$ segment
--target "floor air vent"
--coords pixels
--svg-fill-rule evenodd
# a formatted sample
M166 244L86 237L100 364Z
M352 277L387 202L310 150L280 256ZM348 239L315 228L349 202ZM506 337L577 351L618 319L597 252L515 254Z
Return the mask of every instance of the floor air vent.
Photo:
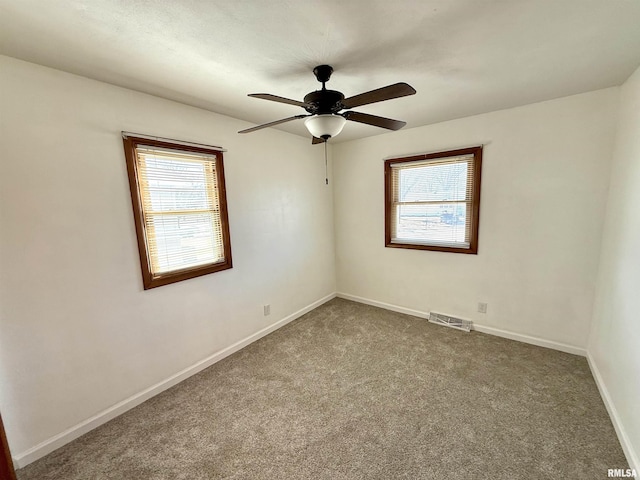
M447 315L433 312L430 312L428 321L432 323L449 327L468 332L471 330L472 322L468 320L461 319Z

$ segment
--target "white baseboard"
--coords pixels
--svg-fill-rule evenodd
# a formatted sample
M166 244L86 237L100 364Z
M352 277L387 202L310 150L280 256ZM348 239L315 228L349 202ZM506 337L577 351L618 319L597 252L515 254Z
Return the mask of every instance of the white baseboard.
M22 468L77 438L140 404L210 366L285 325L334 298L337 294L333 293L324 297L294 313L214 354L188 367L166 379L118 403L25 451L13 456L15 468Z
M476 331L539 346L582 356L586 356L587 352L584 348L544 339L497 328L480 325L474 321L472 329ZM429 312L424 312L356 296L344 293L337 293L337 297L382 308L385 309L422 318L429 318Z
M571 345L522 334L496 328L481 325L474 322L472 328L476 331L514 340L534 345L552 349L584 357L587 353L586 349Z
M344 293L337 293L336 295L337 297L349 300L356 302L378 307L384 309L414 316L427 319L429 318L429 312L424 312L403 307L373 300L362 297L352 295Z
M599 370L592 356L588 352L587 360L596 384L611 420L624 453L629 464L629 468L635 469L637 473L640 472L640 461L636 453L633 449L631 443L624 427ZM612 468L621 468L616 466L612 466Z

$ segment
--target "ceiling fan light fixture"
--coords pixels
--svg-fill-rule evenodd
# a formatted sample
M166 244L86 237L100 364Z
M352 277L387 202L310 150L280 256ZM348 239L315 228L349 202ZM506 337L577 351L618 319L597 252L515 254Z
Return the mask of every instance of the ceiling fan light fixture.
M337 136L342 130L346 122L346 119L340 115L332 114L322 114L309 117L304 121L305 126L310 133L315 137L325 139Z

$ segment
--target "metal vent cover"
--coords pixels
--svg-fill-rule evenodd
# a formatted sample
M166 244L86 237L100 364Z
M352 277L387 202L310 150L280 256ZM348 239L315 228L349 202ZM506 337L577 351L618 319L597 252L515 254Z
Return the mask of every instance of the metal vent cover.
M448 315L434 312L430 312L429 316L428 321L435 324L441 325L460 330L467 332L470 332L472 325L471 321L458 318Z

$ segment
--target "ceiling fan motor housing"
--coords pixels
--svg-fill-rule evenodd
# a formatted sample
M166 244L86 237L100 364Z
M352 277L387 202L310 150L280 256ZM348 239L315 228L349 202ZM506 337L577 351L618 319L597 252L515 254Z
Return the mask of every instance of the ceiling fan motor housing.
M341 92L332 90L323 89L309 93L304 98L304 102L311 105L311 107L306 107L307 112L314 114L327 114L336 113L343 109L342 102L345 97Z

